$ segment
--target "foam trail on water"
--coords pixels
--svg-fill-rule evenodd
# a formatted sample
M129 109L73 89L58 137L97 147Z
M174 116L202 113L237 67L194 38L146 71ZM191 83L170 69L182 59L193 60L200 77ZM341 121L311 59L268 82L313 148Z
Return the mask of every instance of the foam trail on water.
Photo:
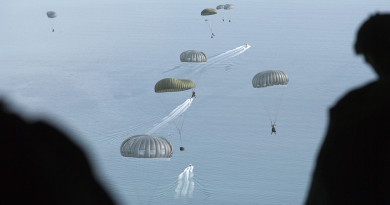
M161 122L155 125L154 126L154 127L147 132L148 135L152 134L159 129L164 126L169 122L175 119L181 115L190 107L193 100L193 98L189 98L183 103L177 107L172 111L167 116L163 118Z
M216 56L212 57L207 61L211 62L220 62L222 60L226 60L230 58L234 57L244 52L252 46L246 44L245 45L239 46L231 50L225 52Z
M225 52L216 56L209 58L208 63L201 67L200 66L195 68L193 72L194 73L204 72L204 71L212 69L213 66L220 63L224 61L226 61L239 55L243 53L251 47L250 45L246 45L246 44Z
M174 193L176 193L175 198L183 197L187 197L187 196L191 198L194 190L195 184L193 180L193 175L194 177L193 170L194 166L190 165L189 166L185 168L183 172L179 174L178 179L178 183Z
M206 68L210 66L220 62L237 56L243 53L251 47L249 44L245 44L235 48L222 53L212 57L210 57L206 63L198 63L190 68L196 70L202 68ZM173 68L163 72L163 73L167 73L172 71L181 69L181 68L186 66L182 65L178 65L180 66L176 66Z

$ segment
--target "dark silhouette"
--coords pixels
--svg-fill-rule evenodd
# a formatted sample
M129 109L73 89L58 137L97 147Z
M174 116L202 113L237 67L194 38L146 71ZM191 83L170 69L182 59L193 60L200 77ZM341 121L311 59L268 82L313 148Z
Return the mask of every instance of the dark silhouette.
M197 97L196 96L195 91L192 91L192 97L191 98Z
M334 106L330 110L330 118L328 130L317 159L308 196L306 201L307 205L316 205L339 204L346 205L390 204L390 14L377 14L370 17L359 29L355 45L355 53L363 55L367 63L371 65L378 76L378 79L360 88L353 90L347 94Z
M276 127L275 129L276 125L276 122L272 123L272 120L271 123L271 128L272 126L271 132L271 136L274 132L275 134L276 136Z
M17 204L64 205L75 204L86 205L99 204L110 205L115 203L113 201L93 175L91 167L83 151L75 144L62 131L47 123L42 121L30 122L24 119L17 114L10 111L6 108L4 103L0 101L0 147L1 170L0 181L1 191L0 204L5 204L10 205Z

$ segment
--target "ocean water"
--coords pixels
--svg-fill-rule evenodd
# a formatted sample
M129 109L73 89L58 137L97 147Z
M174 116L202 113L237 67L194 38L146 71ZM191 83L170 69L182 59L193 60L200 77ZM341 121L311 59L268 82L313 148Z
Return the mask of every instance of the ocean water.
M389 11L390 6L386 0L364 1L259 1L178 1L98 0L40 1L14 0L0 3L0 94L28 117L34 118L41 117L47 118L69 133L84 148L92 163L97 176L119 204L265 204L269 205L302 204L305 198L316 154L326 130L328 108L347 91L375 79L375 75L360 57L355 56L352 49L357 28L372 12ZM167 138L174 147L173 157L169 159L138 159L121 157L119 150L122 141L134 135L148 133ZM154 93L154 83L166 77L189 78L195 82L197 96L183 114L184 123L180 137L173 120L164 121L171 111L191 96L191 90L169 97ZM251 82L254 75L264 70L282 70L290 77L288 86L271 90L253 89ZM181 63L179 59L180 53L187 50L201 50L208 56L208 62L199 64ZM220 12L206 21L199 13L205 8L212 8L225 3L234 3L235 9ZM270 119L277 119L277 135L271 135ZM48 19L45 13L51 9L57 12L57 18ZM215 37L211 38L210 28L209 22ZM180 146L185 147L185 151L179 151ZM162 122L163 126L153 129Z

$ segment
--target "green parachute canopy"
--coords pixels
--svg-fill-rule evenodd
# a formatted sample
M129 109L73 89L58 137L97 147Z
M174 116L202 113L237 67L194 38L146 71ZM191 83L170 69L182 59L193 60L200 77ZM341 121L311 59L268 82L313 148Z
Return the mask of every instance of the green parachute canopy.
M205 16L217 14L217 10L212 8L207 8L203 10L202 9L201 16Z
M289 79L287 75L282 71L276 70L267 70L269 71L265 71L258 73L253 77L252 82L254 88L261 88L270 86L283 85L287 85L289 81Z
M56 12L52 11L48 11L47 14L48 17L51 18L55 18L57 16Z
M168 140L164 138L147 135L136 135L124 140L120 148L121 155L125 157L144 158L172 158L173 148L171 144Z
M192 80L188 79L167 78L166 78L159 81L155 84L155 91L156 93L169 92L177 92L186 90L191 89L196 87L194 82Z
M189 50L181 53L180 57L180 61L183 62L205 62L207 61L207 57L206 54L200 51L193 50Z

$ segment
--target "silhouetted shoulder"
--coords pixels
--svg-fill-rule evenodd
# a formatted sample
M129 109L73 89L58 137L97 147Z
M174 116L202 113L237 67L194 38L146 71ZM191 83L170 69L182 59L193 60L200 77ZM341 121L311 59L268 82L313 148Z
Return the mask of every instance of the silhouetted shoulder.
M72 141L66 134L56 127L44 121L29 122L17 114L9 111L5 108L4 103L0 103L0 156L2 164L2 174L0 178L2 190L7 190L7 192L2 192L0 199L0 204L110 204L115 204L111 198L96 179L86 156L82 149Z
M381 80L372 82L362 87L353 90L349 92L337 102L335 106L331 110L331 115L343 115L347 114L350 118L352 114L353 115L360 115L363 113L369 114L375 112L375 110L390 111L390 79L383 79Z

